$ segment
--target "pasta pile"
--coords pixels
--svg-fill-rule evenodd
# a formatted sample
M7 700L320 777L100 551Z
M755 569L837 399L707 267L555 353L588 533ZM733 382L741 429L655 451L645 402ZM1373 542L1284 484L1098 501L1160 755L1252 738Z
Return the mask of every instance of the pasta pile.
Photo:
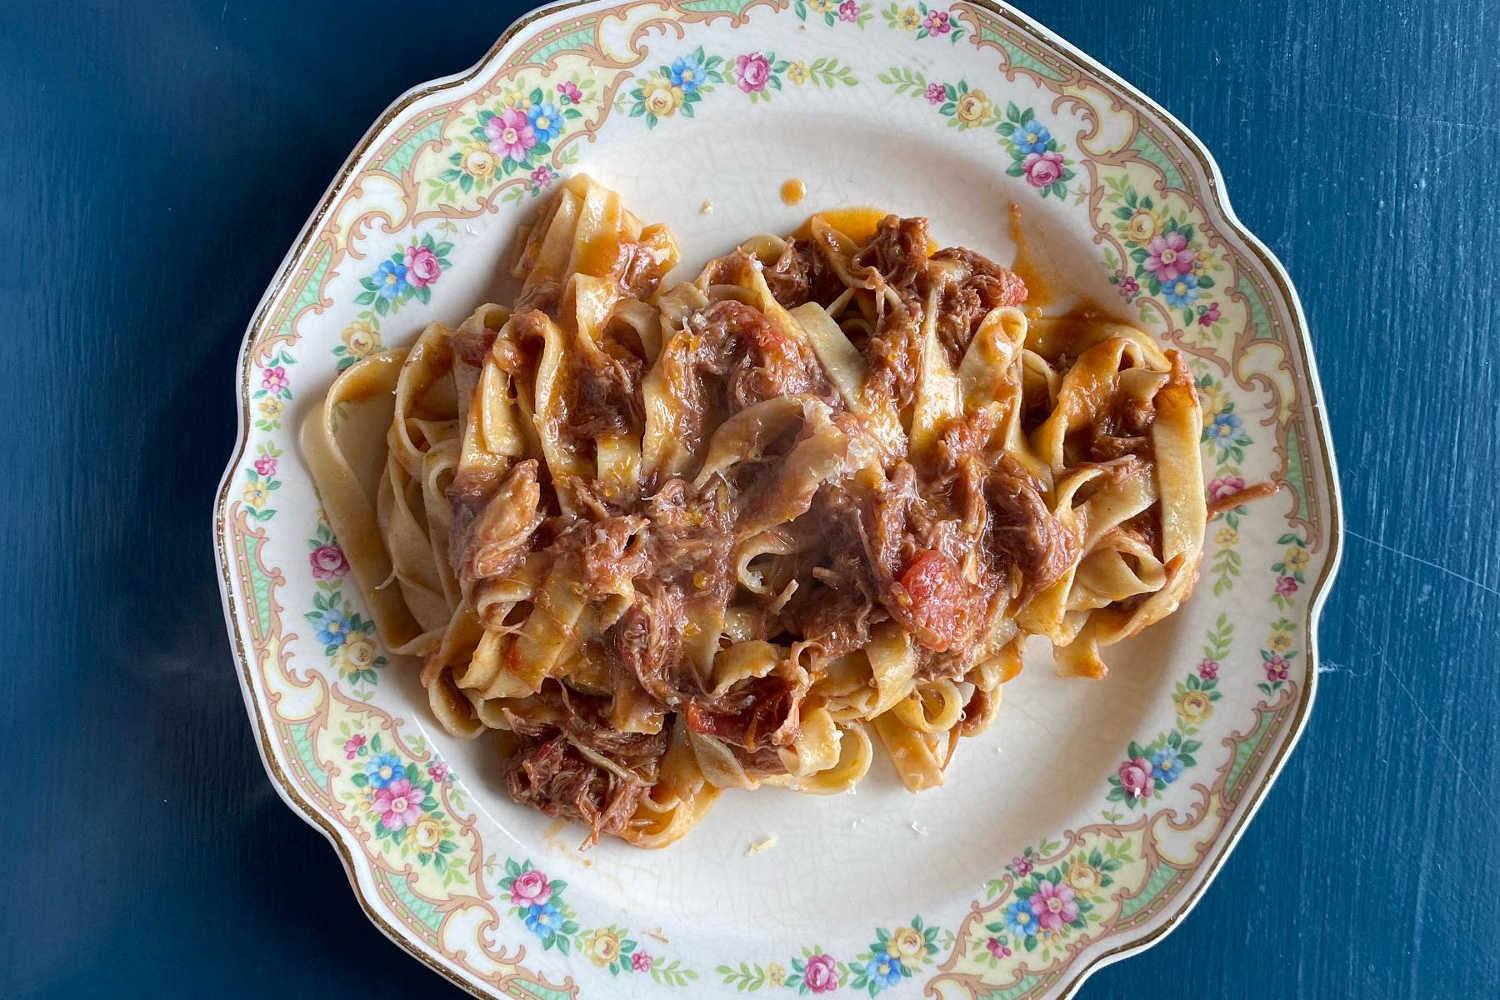
M910 791L939 784L958 741L990 723L1028 635L1050 639L1061 674L1103 677L1101 650L1171 613L1195 582L1207 516L1198 446L1202 413L1185 362L1138 330L1085 315L1043 319L1020 310L1027 288L1017 275L966 249L932 250L925 220L888 218L861 234L814 215L800 238L758 236L708 265L694 282L661 288L679 253L664 226L643 226L614 194L581 175L566 182L527 231L512 271L522 286L511 307L485 304L456 329L431 324L411 347L363 359L339 376L303 434L323 504L385 644L423 660L422 679L441 725L460 737L494 733L507 788L518 801L573 820L647 848L679 839L726 789L772 784L818 794L848 789L867 772L878 739Z

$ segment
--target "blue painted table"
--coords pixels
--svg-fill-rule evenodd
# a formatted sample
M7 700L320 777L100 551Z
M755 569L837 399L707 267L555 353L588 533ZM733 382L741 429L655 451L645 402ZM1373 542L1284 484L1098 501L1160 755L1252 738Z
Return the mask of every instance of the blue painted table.
M0 291L0 425L11 500L0 502L0 720L5 764L0 782L0 997L460 996L367 924L328 845L279 802L258 762L229 659L208 540L210 500L234 435L233 362L248 315L309 210L369 122L406 86L468 66L523 8L513 3L386 4L335 13L290 0L12 3L0 23ZM1101 972L1082 992L1087 997L1485 997L1500 988L1500 710L1500 476L1500 182L1500 4L1492 0L1237 0L1092 4L1030 0L1026 9L1156 97L1200 135L1220 160L1239 215L1280 254L1304 295L1342 465L1349 537L1343 571L1322 620L1327 672L1306 737L1241 844L1192 916L1153 951Z

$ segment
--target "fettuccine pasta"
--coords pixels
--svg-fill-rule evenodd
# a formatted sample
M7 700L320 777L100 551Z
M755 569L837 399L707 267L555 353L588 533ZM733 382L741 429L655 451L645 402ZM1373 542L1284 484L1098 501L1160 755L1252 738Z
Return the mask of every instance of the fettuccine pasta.
M459 737L494 734L507 787L518 801L640 846L663 847L693 827L724 789L773 784L820 795L850 789L866 772L879 745L911 791L940 784L958 741L990 724L1028 636L1045 636L1064 675L1103 677L1102 650L1172 613L1194 585L1207 516L1198 446L1202 412L1183 359L1138 330L1084 315L1047 319L1021 310L1028 291L1019 276L966 249L932 250L925 219L887 217L869 232L851 232L815 215L799 238L756 236L685 284L661 287L679 252L664 226L643 226L614 194L580 175L566 182L520 239L515 302L484 305L455 329L433 323L407 348L363 359L341 374L303 432L322 502L385 644L423 661L421 677L438 721Z

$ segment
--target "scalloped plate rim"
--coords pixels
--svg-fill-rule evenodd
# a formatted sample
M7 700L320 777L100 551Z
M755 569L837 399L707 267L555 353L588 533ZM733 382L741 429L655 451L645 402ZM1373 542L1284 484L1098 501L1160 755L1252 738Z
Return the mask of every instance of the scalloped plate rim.
M1267 268L1290 308L1294 338L1306 367L1306 378L1294 378L1309 394L1309 421L1317 454L1328 477L1328 526L1325 563L1307 605L1307 672L1294 719L1259 787L1247 799L1216 855L1202 862L1203 880L1177 907L1164 923L1087 960L1056 993L1058 1000L1068 1000L1097 971L1149 949L1175 930L1200 902L1255 817L1306 729L1319 688L1320 618L1343 559L1345 535L1341 481L1318 366L1300 295L1281 260L1235 213L1221 168L1206 144L1173 114L1137 86L1025 12L1001 0L963 0L1018 24L1040 40L1110 83L1135 102L1160 118L1204 167L1209 184L1203 204L1217 210L1226 225ZM236 441L213 497L212 532L220 595L243 699L255 730L257 753L274 789L290 809L332 844L363 914L392 942L452 984L479 998L493 995L427 952L419 943L388 923L370 902L361 867L349 845L322 813L297 793L270 753L270 736L249 676L250 664L233 599L227 533L228 495L250 442L247 422L252 345L274 302L293 275L292 265L305 251L341 189L375 139L399 114L421 98L462 86L480 75L525 27L564 11L607 4L613 0L556 0L518 16L476 62L458 72L418 83L395 98L365 131L318 200L252 312L236 360Z

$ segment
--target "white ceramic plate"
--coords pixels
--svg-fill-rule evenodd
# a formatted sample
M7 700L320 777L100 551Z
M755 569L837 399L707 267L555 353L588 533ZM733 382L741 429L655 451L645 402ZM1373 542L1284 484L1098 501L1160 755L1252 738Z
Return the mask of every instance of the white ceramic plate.
M1138 92L1021 14L989 3L934 7L812 0L563 3L519 21L473 71L418 87L397 101L360 143L295 244L252 320L240 362L241 434L215 507L215 543L240 676L268 770L287 802L333 841L367 913L388 935L452 980L483 996L724 996L738 992L1035 997L1068 996L1092 969L1157 940L1197 899L1254 811L1305 722L1315 686L1315 615L1336 563L1340 527L1334 468L1301 310L1283 269L1231 214L1212 158L1182 126ZM683 274L755 231L791 229L813 208L866 204L931 217L937 239L1010 260L1009 203L1020 205L1026 238L1061 299L1087 295L1189 352L1209 413L1203 453L1214 484L1280 478L1277 496L1214 522L1198 588L1179 613L1111 653L1106 681L1058 681L1037 650L990 731L960 748L944 788L913 797L879 766L853 796L805 797L773 789L727 796L683 842L657 853L610 842L577 854L578 833L510 803L484 743L450 740L430 719L413 665L380 651L299 454L295 430L340 367L381 344L404 344L430 319L455 323L506 287L497 276L516 229L559 176L581 170L617 189L642 219L669 222L689 256ZM398 792L418 805L420 820L396 820L387 803ZM784 206L777 191L795 177L809 189L801 206ZM419 289L405 269L419 255L440 272ZM774 848L747 856L749 846L775 836Z

